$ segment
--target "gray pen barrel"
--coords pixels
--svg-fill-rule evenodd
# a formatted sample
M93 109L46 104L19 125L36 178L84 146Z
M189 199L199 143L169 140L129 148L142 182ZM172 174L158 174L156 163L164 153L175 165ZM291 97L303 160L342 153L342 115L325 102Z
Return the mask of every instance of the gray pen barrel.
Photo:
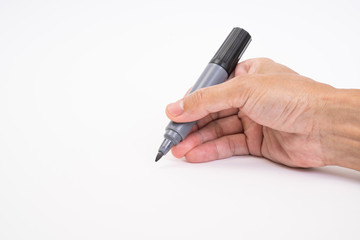
M189 93L189 94L199 89L219 84L224 82L228 79L228 74L225 69L218 65L213 63L209 63ZM166 131L164 135L165 138L171 140L173 145L177 145L181 141L185 139L196 122L196 121L192 122L182 123L177 123L170 121L166 128Z

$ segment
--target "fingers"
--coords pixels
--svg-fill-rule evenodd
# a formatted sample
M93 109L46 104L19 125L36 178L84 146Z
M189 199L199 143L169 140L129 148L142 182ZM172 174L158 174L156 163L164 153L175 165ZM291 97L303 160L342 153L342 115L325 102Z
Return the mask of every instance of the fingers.
M250 154L256 156L262 156L261 148L263 139L263 127L252 120L247 116L240 112L238 117L241 117L241 121L243 126L245 136L247 136L246 140L248 148Z
M236 108L231 108L233 109L229 109L214 113L212 113L208 115L201 119L199 119L193 127L190 132L191 133L200 129L205 126L209 123L218 119L225 118L237 114L239 110Z
M230 108L232 109L227 109L219 112L211 113L203 118L197 121L196 125L198 128L199 129L206 125L210 122L219 119L231 116L237 114L239 110L237 109L239 108Z
M185 155L187 161L195 163L206 162L219 159L227 158L236 155L247 155L249 154L246 143L245 134L236 134L234 135L230 135L222 137L212 141L207 142L194 148Z
M249 72L250 67L253 65L254 59L250 59L243 61L237 64L236 69L235 67L234 75L236 76L245 75L243 74L248 74Z
M174 103L167 106L166 111L167 116L172 120L176 122L186 122L198 120L209 114L233 108L239 108L246 101L248 93L246 87L244 85L245 81L251 81L250 76L245 76L243 77L230 80L222 84L200 89L186 96L182 99Z
M204 143L224 136L242 132L243 130L242 124L240 120L237 115L234 115L229 117L220 119L212 122L207 125L203 128L188 135L186 139L177 145L172 148L172 152L175 157L179 158L183 157L192 149Z

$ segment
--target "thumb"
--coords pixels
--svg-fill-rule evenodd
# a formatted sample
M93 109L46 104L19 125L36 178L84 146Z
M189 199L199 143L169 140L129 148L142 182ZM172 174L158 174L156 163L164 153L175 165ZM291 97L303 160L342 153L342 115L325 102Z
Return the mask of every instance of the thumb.
M224 83L217 85L197 90L174 103L167 105L166 112L167 116L174 122L186 122L195 121L200 119L211 113L217 112L231 108L240 108L245 103L248 96L248 92L245 82L250 81L251 75L246 75L234 78Z

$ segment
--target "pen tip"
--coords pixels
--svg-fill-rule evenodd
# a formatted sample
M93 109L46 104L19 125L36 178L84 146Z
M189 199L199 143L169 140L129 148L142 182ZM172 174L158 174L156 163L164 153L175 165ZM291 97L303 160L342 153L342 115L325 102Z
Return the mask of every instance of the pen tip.
M157 156L156 157L155 162L159 161L163 155L162 152L158 152Z

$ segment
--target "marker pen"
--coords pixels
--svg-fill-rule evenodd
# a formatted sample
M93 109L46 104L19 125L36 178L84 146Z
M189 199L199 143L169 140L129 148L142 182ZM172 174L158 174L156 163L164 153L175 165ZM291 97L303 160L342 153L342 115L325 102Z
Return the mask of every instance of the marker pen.
M234 70L238 62L251 40L251 37L249 33L243 29L239 28L234 28L230 33L215 55L211 60L195 84L188 93L189 94L199 89L211 86L225 82ZM163 156L168 153L171 148L183 140L184 140L194 125L196 121L184 123L178 123L171 121L166 128L164 136L164 140L159 149L155 160L156 162Z

